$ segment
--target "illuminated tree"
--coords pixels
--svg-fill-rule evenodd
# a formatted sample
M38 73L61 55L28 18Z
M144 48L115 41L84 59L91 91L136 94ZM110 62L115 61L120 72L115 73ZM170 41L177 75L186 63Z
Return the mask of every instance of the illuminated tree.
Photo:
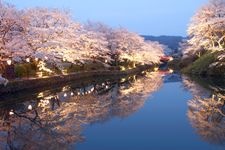
M108 46L107 46L110 50L109 54L115 59L113 56L118 55L118 61L122 61L127 60L138 63L147 63L145 64L159 63L160 57L164 55L163 51L165 48L164 46L156 42L150 42L152 41L147 42L143 40L145 39L143 38L137 34L132 32L130 32L125 29L119 28L121 29L113 29L101 23L88 22L84 27L88 30L97 32L97 33L102 35L107 40L108 44Z
M194 15L188 28L188 35L190 39L188 40L188 44L190 44L190 48L187 48L185 52L186 53L194 54L198 53L199 54L205 51L206 50L224 50L225 46L225 1L223 0L210 0L209 3L204 6L198 10L196 14Z
M26 11L25 15L29 21L28 30L26 36L28 42L30 46L35 52L32 56L45 60L58 63L64 60L73 62L75 59L79 59L80 55L74 49L77 43L76 43L78 36L77 32L81 26L79 24L72 21L68 13L54 9L34 8L36 9L30 9Z
M29 46L26 41L25 35L27 27L27 21L22 11L17 10L12 6L8 4L4 4L1 0L0 2L0 56L7 57L11 57L15 61L20 61L22 56L23 57L30 55L32 52L29 47Z
M1 2L0 5L0 36L1 40L0 45L0 57L12 58L13 61L21 63L28 59L36 62L40 61L47 64L53 68L56 68L62 71L69 65L91 63L96 62L101 63L106 67L111 67L113 59L115 61L123 62L128 61L134 64L150 64L159 63L160 58L163 54L164 47L158 43L154 42L145 42L143 38L137 34L128 31L124 29L112 29L100 23L95 23L89 22L83 25L74 21L68 12L56 9L42 8L36 8L20 11L11 6Z

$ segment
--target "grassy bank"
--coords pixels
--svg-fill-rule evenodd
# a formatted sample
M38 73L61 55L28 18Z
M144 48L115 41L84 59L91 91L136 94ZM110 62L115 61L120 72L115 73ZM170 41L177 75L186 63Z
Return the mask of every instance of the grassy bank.
M217 51L219 52L210 52L206 53L191 63L185 67L181 69L181 72L185 74L199 75L204 76L225 76L225 68L224 66L225 60L221 59L218 59L219 56L225 52Z

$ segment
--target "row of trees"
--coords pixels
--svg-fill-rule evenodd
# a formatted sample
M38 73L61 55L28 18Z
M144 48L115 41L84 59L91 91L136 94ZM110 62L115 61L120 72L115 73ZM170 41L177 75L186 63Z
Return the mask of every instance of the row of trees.
M188 28L188 35L189 39L181 46L184 50L184 55L187 56L192 56L197 54L199 56L206 51L210 50L211 51L224 51L225 45L225 1L223 0L210 0L209 2L197 11L195 15L194 15Z
M113 29L102 24L89 22L84 25L74 21L68 12L56 9L36 8L25 10L18 10L14 7L1 1L0 2L0 59L11 58L15 62L22 62L28 58L41 60L46 62L51 63L60 68L63 62L76 63L84 63L87 61L98 61L105 64L112 64L112 62L117 62L130 61L138 63L152 64L159 62L159 57L163 55L164 46L163 46L156 42L145 42L144 39L137 34L133 33L121 28L117 29Z

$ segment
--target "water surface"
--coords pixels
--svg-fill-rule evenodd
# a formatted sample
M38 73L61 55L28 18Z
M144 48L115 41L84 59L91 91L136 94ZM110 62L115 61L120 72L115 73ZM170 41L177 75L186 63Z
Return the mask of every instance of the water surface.
M171 149L175 150L184 149L225 149L225 120L223 115L225 111L224 102L224 80L220 79L219 82L208 79L193 79L186 77L182 77L178 74L168 74L164 72L144 72L140 75L134 75L125 78L111 79L98 79L86 81L82 86L75 83L59 87L41 91L27 92L23 92L15 94L0 96L1 101L0 120L0 141L1 149L69 149L88 150L94 149L98 150L131 149L154 149L158 150Z

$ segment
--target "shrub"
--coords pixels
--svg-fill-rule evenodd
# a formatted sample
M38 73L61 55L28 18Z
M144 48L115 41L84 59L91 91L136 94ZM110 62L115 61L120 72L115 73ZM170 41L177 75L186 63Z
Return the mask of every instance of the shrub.
M209 66L214 62L215 62L216 59L218 55L218 52L213 52L215 53L207 53L202 56L195 61L191 64L185 68L183 69L182 70L183 73L191 74L202 75L215 74L215 72L211 72L210 74L210 68ZM219 74L219 72L216 73Z
M23 77L27 77L34 76L36 75L37 67L35 63L25 63L21 64L16 64L15 67L15 71L16 77L22 78Z

